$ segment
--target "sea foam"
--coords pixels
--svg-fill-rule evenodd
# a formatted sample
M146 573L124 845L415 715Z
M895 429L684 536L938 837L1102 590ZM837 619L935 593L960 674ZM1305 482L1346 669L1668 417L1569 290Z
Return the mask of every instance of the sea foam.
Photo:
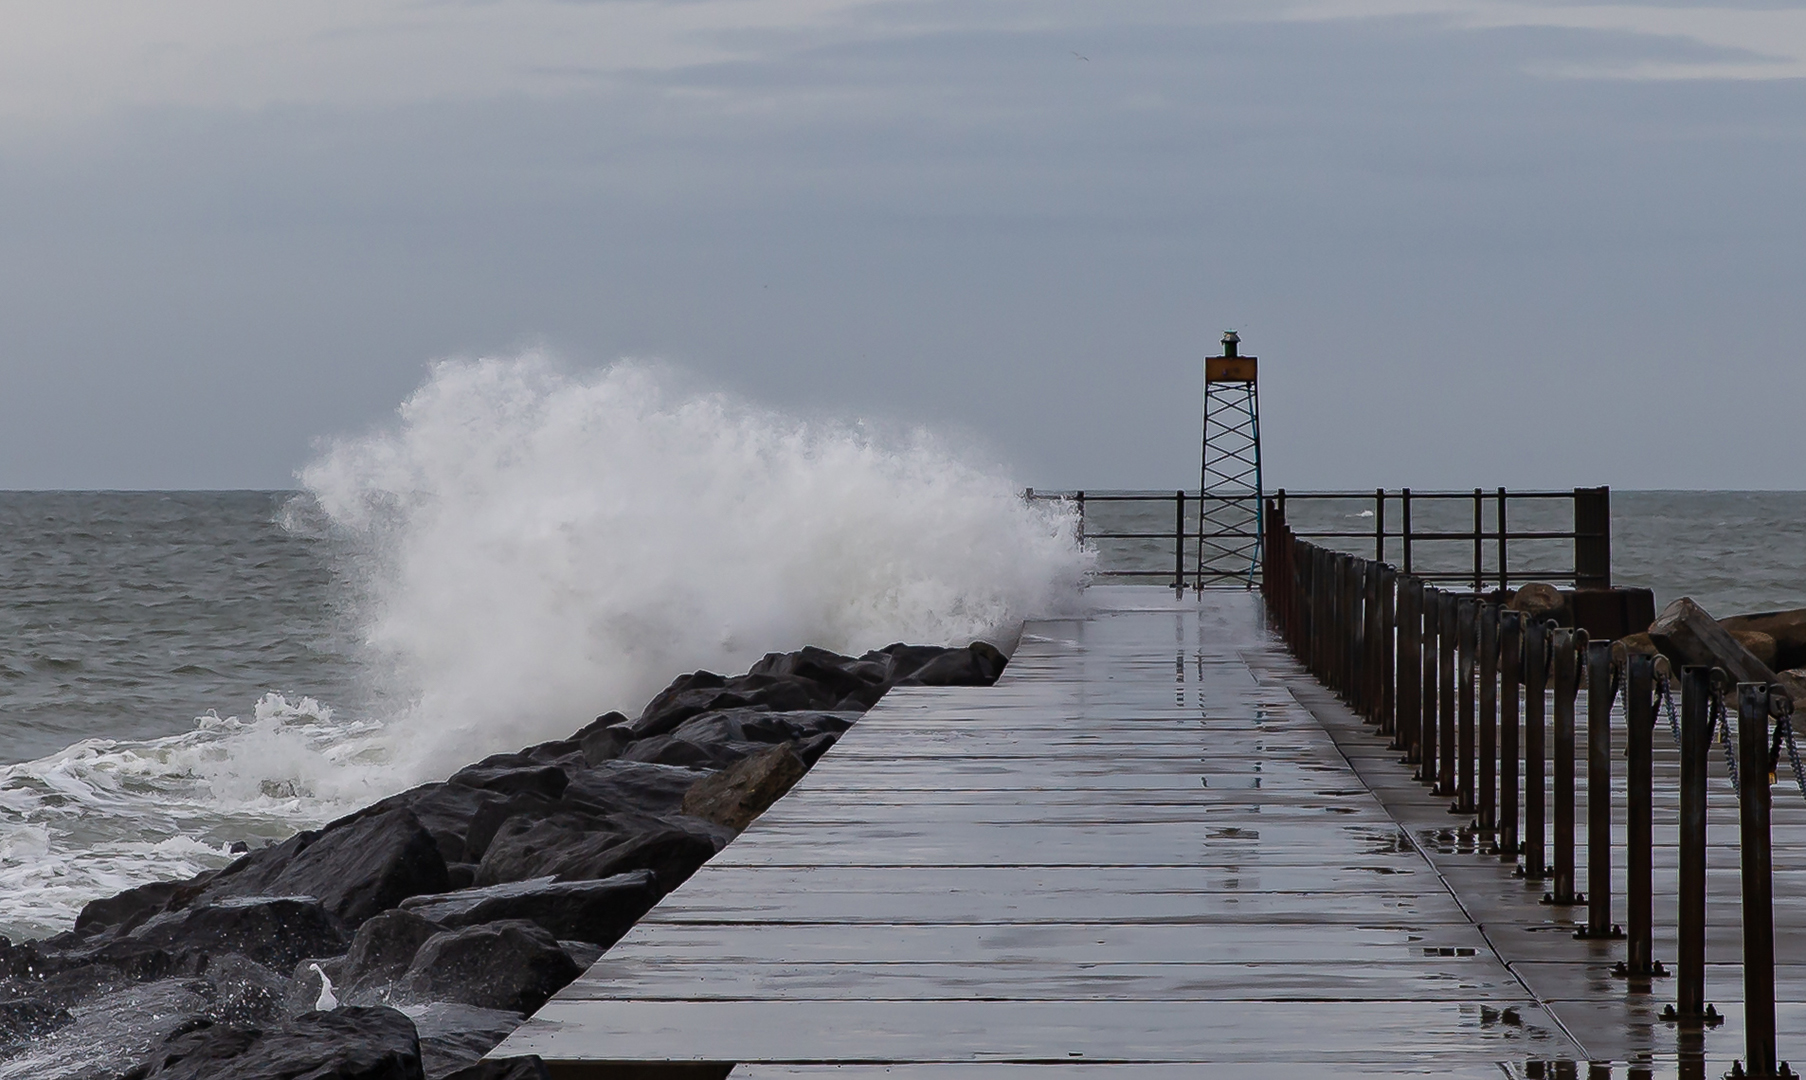
M304 695L268 693L244 717L205 715L185 734L147 741L89 739L48 758L0 769L0 934L33 935L63 929L85 901L147 881L188 875L228 861L231 840L270 841L492 753L566 735L605 709L634 710L681 671L741 671L765 652L814 645L851 653L898 641L944 644L1008 637L1023 618L1060 611L1074 599L1091 558L1075 540L1075 521L1055 504L1025 504L1016 485L919 431L883 437L860 425L802 420L717 394L692 392L660 367L631 363L575 372L540 354L439 363L381 430L324 444L287 514L294 528L331 530L373 672L384 682L373 714L350 717Z

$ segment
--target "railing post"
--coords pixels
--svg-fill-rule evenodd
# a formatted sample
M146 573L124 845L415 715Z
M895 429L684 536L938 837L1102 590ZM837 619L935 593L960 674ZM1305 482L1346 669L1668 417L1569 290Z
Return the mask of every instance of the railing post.
M1396 645L1398 575L1391 567L1382 565L1378 570L1379 628L1379 653L1377 663L1379 685L1378 716L1380 734L1393 737L1396 727L1396 694L1394 656Z
M1363 717L1370 723L1380 723L1380 690L1381 670L1379 661L1381 632L1379 581L1379 563L1363 559L1363 614L1364 640L1362 654Z
M1374 561L1380 563L1385 562L1385 527L1385 490L1381 488L1375 491L1374 530L1375 550Z
M1653 732L1656 721L1654 694L1655 657L1644 653L1628 656L1628 672L1624 681L1627 731L1627 920L1629 935L1627 958L1621 972L1629 979L1641 981L1669 974L1653 954Z
M1508 562L1507 491L1503 486L1497 490L1496 514L1499 585L1502 593L1509 590L1508 577Z
M1666 1009L1663 1018L1689 1029L1715 1025L1723 1021L1716 1009L1705 1001L1706 867L1708 767L1713 735L1709 707L1713 692L1711 668L1690 665L1681 670L1681 731L1679 804L1677 1002Z
M1408 574L1413 572L1412 544L1411 488L1401 488L1401 529L1402 551L1401 565L1404 572Z
M1473 492L1473 552L1474 591L1477 596L1485 591L1483 563L1483 489L1475 488Z
M1483 602L1478 609L1478 772L1478 828L1486 832L1495 832L1497 828L1497 765L1499 625L1497 605Z
M1590 642L1586 652L1586 677L1588 706L1587 803L1588 877L1588 922L1573 936L1585 939L1607 939L1623 937L1623 930L1611 922L1612 894L1612 831L1611 760L1612 662L1610 642Z
M1176 507L1175 550L1175 576L1173 585L1176 596L1183 597L1184 583L1185 491L1177 490L1175 500ZM1200 494L1200 507L1204 497Z
M1420 760L1421 688L1422 655L1421 648L1422 614L1425 587L1420 579L1408 574L1398 578L1398 649L1395 670L1396 698L1393 749L1403 752L1402 764L1415 764Z
M1079 489L1075 496L1078 516L1077 537L1078 542L1082 548L1085 541L1086 513L1085 492Z
M1553 746L1553 830L1554 886L1544 902L1555 905L1572 905L1584 902L1584 896L1576 892L1575 828L1576 701L1579 687L1577 659L1586 650L1585 630L1558 628L1552 636L1553 679L1555 688Z
M1531 619L1526 622L1523 638L1523 665L1525 674L1524 747L1524 799L1523 876L1531 880L1549 877L1546 861L1546 841L1545 699L1548 665L1548 634L1553 624Z
M1455 795L1457 786L1456 765L1456 718L1457 696L1455 681L1459 614L1456 597L1445 593L1440 607L1438 683L1439 731L1439 765L1435 793L1445 797Z
M1793 1076L1784 1063L1777 1064L1777 1035L1775 1007L1769 737L1771 708L1779 697L1791 705L1784 695L1773 695L1767 683L1739 683L1738 688L1738 719L1743 962L1744 988L1745 1059L1734 1068L1732 1076L1762 1077Z
M1611 547L1609 487L1574 488L1574 559L1576 588L1609 588L1611 584Z
M1449 812L1460 815L1474 815L1478 809L1476 798L1476 706L1475 691L1478 602L1472 598L1461 598L1457 608L1457 696L1459 712L1458 735L1458 756L1455 797Z
M1520 692L1523 675L1523 615L1516 611L1500 611L1499 618L1500 692L1500 802L1497 845L1498 852L1505 861L1515 861L1520 853L1518 820L1519 810L1519 714Z
M1422 612L1421 657L1422 661L1419 730L1419 767L1417 778L1422 782L1434 784L1437 778L1437 736L1438 732L1437 691L1438 638L1441 625L1441 611L1444 595L1440 589L1425 585Z

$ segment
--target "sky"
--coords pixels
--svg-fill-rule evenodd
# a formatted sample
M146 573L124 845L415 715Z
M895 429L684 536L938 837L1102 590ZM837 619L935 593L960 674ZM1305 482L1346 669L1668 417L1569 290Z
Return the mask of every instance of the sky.
M1782 3L1572 3L1561 0L1108 0L319 0L286 6L226 0L0 2L0 488L288 488L324 438L382 425L435 360L547 349L580 368L629 357L673 364L700 383L800 414L934 427L1033 487L1181 487L1197 480L1201 362L1231 327L1260 362L1267 482L1298 488L1448 487L1805 488L1806 308L1806 8Z

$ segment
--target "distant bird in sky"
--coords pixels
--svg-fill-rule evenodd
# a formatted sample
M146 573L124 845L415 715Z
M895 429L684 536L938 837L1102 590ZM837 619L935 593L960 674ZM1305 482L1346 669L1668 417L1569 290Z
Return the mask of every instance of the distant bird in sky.
M1076 58L1082 61L1089 62L1089 57L1082 55L1076 51L1072 51L1072 55Z

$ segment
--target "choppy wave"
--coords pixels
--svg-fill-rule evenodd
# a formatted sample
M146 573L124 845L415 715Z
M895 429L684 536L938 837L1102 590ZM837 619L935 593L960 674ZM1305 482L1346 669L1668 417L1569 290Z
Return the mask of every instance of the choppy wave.
M154 739L81 741L56 754L0 770L0 933L33 936L64 928L86 900L150 880L188 875L228 861L232 843L272 840L490 753L565 735L607 708L633 709L681 670L741 670L764 652L813 644L851 653L899 640L948 644L1007 634L1023 618L1068 604L1088 565L1069 518L1055 505L1026 506L1007 477L973 466L924 431L883 438L857 425L806 422L717 395L684 392L660 369L625 362L602 371L570 372L541 355L439 363L384 430L329 444L302 475L308 492L288 508L290 527L333 534L338 573L355 594L369 665L386 683L368 699L390 705L348 717L304 695L266 693L246 719L205 715L183 734Z

